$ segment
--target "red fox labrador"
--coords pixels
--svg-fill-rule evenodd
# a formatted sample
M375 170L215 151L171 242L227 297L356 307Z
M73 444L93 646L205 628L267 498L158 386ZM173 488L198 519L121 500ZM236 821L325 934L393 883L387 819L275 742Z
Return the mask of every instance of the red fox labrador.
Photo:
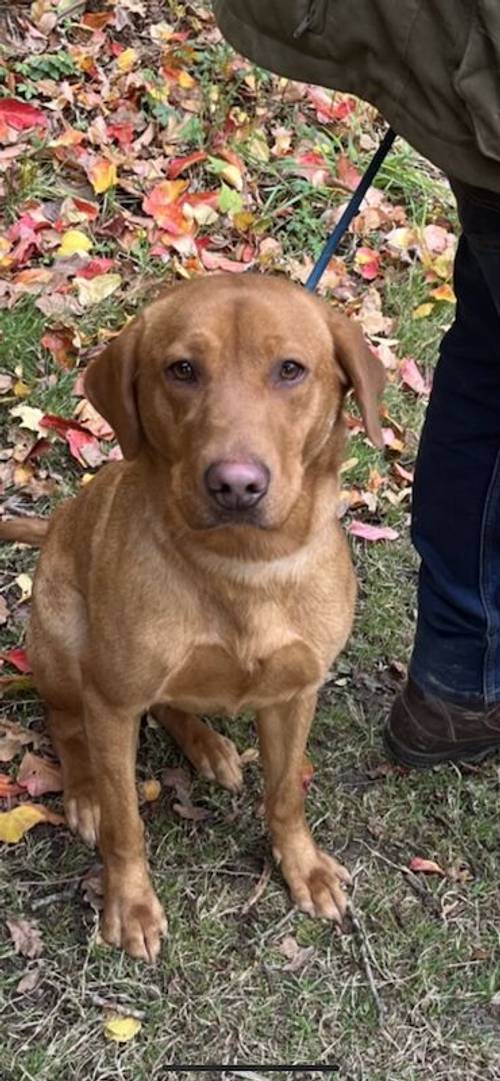
M62 765L66 816L70 827L102 852L105 880L103 938L135 957L155 960L167 920L150 882L135 786L135 764L140 716L149 709L203 775L235 791L242 783L238 755L232 742L208 728L196 715L254 709L264 776L266 816L274 854L297 906L306 913L339 921L345 912L348 871L316 846L304 818L303 758L319 687L350 633L356 588L348 547L335 513L344 435L341 408L346 391L352 386L371 442L382 447L377 401L383 385L382 367L368 349L359 327L301 288L277 277L219 275L177 284L135 318L89 366L85 376L86 395L115 430L125 459L102 469L91 484L55 512L48 525L35 578L28 648L37 687L49 707L50 730ZM46 530L40 519L2 523L1 537L36 542Z

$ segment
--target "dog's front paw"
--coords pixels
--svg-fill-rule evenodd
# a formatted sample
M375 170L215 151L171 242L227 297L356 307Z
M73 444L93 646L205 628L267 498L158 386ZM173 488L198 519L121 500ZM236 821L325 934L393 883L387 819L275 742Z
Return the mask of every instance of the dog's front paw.
M78 833L85 843L92 847L97 845L99 836L100 808L93 784L89 783L77 783L66 788L64 794L64 807L67 821L72 832Z
M219 733L205 727L204 732L197 735L191 746L186 748L186 752L194 768L205 778L218 784L232 792L237 792L241 789L243 781L239 754L233 742Z
M167 920L163 909L150 884L146 881L141 889L135 882L132 887L125 882L118 886L111 881L105 891L104 911L102 922L102 935L106 942L123 949L132 957L153 963L158 957L161 947L161 940L167 930Z
M293 900L300 910L312 916L330 919L340 924L345 914L347 905L347 897L344 886L351 884L351 876L343 866L316 846L308 835L292 844L281 845L279 851L275 850L275 854L290 891Z

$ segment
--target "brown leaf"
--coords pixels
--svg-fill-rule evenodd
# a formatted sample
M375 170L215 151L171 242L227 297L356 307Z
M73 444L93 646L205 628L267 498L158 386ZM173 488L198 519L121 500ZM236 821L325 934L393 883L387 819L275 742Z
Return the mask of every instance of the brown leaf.
M285 971L296 971L304 966L314 953L314 947L300 947L293 935L286 935L280 943L278 947L279 951L287 958L289 963L283 967Z
M170 767L163 771L162 777L162 781L165 786L169 788L174 788L178 799L182 801L189 798L192 786L191 780L188 773L180 767L176 768Z
M194 805L189 802L181 803L173 803L173 809L179 816L192 821L202 821L211 817L211 813L207 809Z
M9 617L9 610L4 598L0 595L0 624L6 623Z
M2 719L0 722L0 762L8 762L12 760L19 751L22 746L28 744L39 745L41 741L40 735L14 722Z
M33 958L38 957L43 951L43 945L40 932L36 925L22 918L12 918L5 920L14 944L14 948L16 953L26 957Z
M16 993L23 994L29 993L35 989L39 982L41 974L41 968L37 966L28 970L24 973L16 987Z
M17 778L18 783L24 786L32 797L37 797L48 792L60 792L63 788L61 769L57 764L49 759L40 757L30 752L26 752L21 763Z

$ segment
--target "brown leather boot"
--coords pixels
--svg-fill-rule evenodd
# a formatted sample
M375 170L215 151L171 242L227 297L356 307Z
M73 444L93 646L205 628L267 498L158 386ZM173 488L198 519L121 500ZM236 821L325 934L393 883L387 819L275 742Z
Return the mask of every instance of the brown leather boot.
M500 703L489 710L465 708L424 694L410 678L405 687L394 703L384 731L385 748L393 759L406 766L419 769L429 768L440 763L464 760L479 761L491 753L500 749Z

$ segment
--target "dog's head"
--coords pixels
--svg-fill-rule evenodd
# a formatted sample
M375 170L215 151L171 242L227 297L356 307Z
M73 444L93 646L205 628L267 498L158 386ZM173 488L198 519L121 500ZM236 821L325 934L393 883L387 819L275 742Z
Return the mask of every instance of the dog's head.
M335 471L339 464L338 422L345 393L352 386L363 417L367 434L376 446L383 446L377 402L384 383L381 365L369 351L359 327L298 286L278 277L217 275L175 285L131 323L88 367L84 383L89 399L114 428L126 459L146 455L163 481L170 505L190 529L201 530L248 524L265 529L277 529L286 521L306 484L305 477Z

